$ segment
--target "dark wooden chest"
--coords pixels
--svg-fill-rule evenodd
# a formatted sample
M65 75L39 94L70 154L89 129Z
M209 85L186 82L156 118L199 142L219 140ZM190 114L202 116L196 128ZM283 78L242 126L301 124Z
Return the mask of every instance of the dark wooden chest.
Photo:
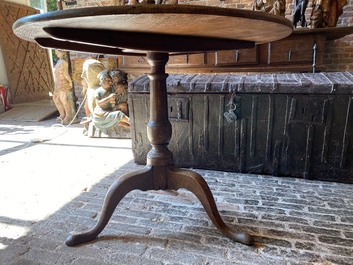
M242 74L206 75L198 74L170 75L167 80L169 115L173 128L173 135L169 147L173 151L175 164L181 167L189 167L237 172L299 177L313 179L353 183L353 136L352 132L353 112L353 74L348 72L343 73L271 74L248 75ZM131 132L135 163L145 164L147 154L151 147L147 138L146 127L149 120L149 77L144 75L129 83L129 103L132 122Z

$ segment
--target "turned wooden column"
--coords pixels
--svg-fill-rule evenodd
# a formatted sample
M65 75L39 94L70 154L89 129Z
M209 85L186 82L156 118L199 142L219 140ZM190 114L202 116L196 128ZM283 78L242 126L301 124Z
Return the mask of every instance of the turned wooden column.
M152 147L151 151L147 154L147 166L152 166L153 174L153 180L154 190L162 189L164 190L168 188L167 177L167 167L173 165L173 153L167 148L172 135L172 127L168 117L167 89L166 84L166 79L169 75L165 73L165 66L169 57L168 53L147 52L147 59L151 67L151 71L149 75L150 81L150 120L147 126L147 132L148 138Z
M168 60L169 56L167 53L161 53L147 52L147 59L151 67L151 73L149 74L150 82L150 120L147 127L148 138L152 146L152 150L148 153L147 160L147 164L153 166L164 166L173 165L173 157L172 152L167 148L172 134L172 127L169 121L168 116L167 89L166 84L166 79L169 75L165 73L165 66Z

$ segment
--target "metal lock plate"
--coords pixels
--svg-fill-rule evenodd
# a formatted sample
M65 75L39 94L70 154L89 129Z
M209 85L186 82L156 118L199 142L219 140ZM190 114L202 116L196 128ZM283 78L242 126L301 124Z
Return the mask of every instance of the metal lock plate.
M168 99L168 104L169 114L168 112L169 119L174 120L184 120L188 121L189 119L189 99L185 97L179 97L169 96Z

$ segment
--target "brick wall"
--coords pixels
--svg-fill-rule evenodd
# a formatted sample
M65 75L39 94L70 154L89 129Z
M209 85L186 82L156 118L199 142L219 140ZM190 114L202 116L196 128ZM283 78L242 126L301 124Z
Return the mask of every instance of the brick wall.
M340 39L332 41L328 41L326 45L324 62L325 62L327 71L353 71L353 34ZM344 12L340 17L338 21L337 26L353 26L353 0L348 0L347 4L344 8Z
M326 44L324 62L326 67L326 71L353 71L353 34L337 40L327 41ZM228 8L235 8L251 10L253 1L251 0L179 0L179 4L207 5L214 6L218 6ZM344 7L343 12L338 21L337 26L353 26L353 0L348 0L346 6ZM73 8L93 6L105 6L116 5L124 0L103 1L99 2L92 0L77 0L77 5L73 6L64 6L64 9ZM294 3L293 0L286 0L286 11L285 16L292 21L292 15ZM87 56L96 57L96 54L87 54L71 53L71 59L80 58ZM81 92L82 88L80 84L75 85L76 94L81 102ZM308 5L306 12L307 19L308 21L311 13L311 0ZM127 0L124 2L127 3Z

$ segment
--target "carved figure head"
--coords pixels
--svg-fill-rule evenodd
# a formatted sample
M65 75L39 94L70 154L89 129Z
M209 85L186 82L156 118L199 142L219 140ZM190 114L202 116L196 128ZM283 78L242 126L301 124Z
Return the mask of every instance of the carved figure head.
M58 58L63 60L68 61L68 55L67 51L63 50L57 50L59 49L55 50L55 53Z
M111 86L113 84L113 80L111 76L109 71L105 70L98 74L98 77L100 81L99 83L103 89L108 90Z
M105 68L103 64L99 61L94 59L87 59L83 64L82 72L81 77L86 81L89 88L95 88L100 86L100 81L98 77L98 74L104 70Z
M114 69L110 71L110 75L112 76L114 85L122 84L125 85L127 84L127 74L121 70L119 69Z

